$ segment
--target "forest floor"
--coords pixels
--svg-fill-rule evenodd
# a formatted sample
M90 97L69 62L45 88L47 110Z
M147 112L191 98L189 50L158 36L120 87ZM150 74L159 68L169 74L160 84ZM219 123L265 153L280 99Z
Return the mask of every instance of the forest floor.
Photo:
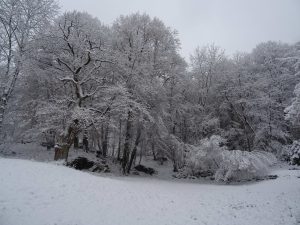
M0 157L7 158L25 159L42 162L52 162L54 158L54 149L49 150L41 145L32 143L26 144L10 144L0 145ZM173 170L172 163L168 161L163 163L163 165L156 161L154 161L152 156L148 157L143 157L140 163L148 167L154 168L156 172L153 176L147 175L143 173L140 173L139 177L152 177L162 179L173 179L172 175L174 174L172 170ZM102 159L96 157L96 153L91 151L87 153L80 149L75 149L71 148L69 152L68 162L73 160L78 157L84 157L92 161L101 163ZM106 176L123 176L119 163L114 163L109 156L106 160L112 173L102 173L100 174L94 173L95 175ZM136 161L139 162L140 161L140 157L138 156Z
M0 158L0 225L7 225L111 225L125 224L181 225L198 224L217 225L246 225L250 224L271 225L293 225L300 224L300 170L289 170L286 166L272 171L272 174L278 175L278 179L236 185L184 182L177 182L177 180L164 180L146 177L134 176L126 177L105 175L108 177L99 176L79 171L51 162L45 163L27 160L4 158Z

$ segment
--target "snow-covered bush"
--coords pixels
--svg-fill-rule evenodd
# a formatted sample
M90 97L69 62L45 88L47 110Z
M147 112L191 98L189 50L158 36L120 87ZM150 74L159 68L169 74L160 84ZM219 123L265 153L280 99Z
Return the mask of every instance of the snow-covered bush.
M292 145L283 145L278 152L277 157L279 160L287 162L290 162L291 158L290 160L291 156L291 149Z
M290 163L293 165L300 165L300 142L298 141L294 141L290 148Z
M295 97L293 100L292 104L285 109L285 114L286 112L285 119L289 121L294 125L299 125L300 123L299 119L300 105L300 84L299 82L296 86L294 91Z
M251 179L264 176L267 174L268 168L270 166L276 162L276 157L271 153L260 151L254 151L250 152L237 150L229 150L222 144L226 141L219 136L214 135L209 138L203 139L198 147L190 146L189 148L189 152L187 156L186 171L189 175L198 176L199 174L208 173L212 174L217 181L231 181Z
M245 180L260 177L267 175L268 167L272 165L276 162L276 157L271 153L266 152L262 151L255 151L251 152L236 150L230 151L226 150L221 152L220 151L219 167L216 171L214 176L217 181L228 181Z
M208 138L201 140L198 146L194 146L190 145L188 147L188 153L186 159L187 160L186 165L186 172L191 175L196 176L201 173L204 172L215 172L218 168L219 166L217 157L220 156L220 152L225 151L226 147L225 146L221 147L220 146L221 143L225 141L225 139L224 139L219 136L214 135L209 138Z

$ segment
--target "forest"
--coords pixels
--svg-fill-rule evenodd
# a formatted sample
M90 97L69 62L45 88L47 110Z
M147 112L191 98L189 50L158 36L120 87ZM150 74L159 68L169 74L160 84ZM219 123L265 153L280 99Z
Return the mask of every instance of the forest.
M127 176L143 157L150 157L154 160L162 163L167 160L172 163L173 172L183 175L200 176L204 173L212 174L215 180L224 181L256 177L266 173L267 168L277 161L287 161L293 164L300 164L300 116L300 42L292 44L270 41L258 44L250 53L238 52L230 56L219 46L212 43L198 47L190 54L190 59L186 59L180 55L180 41L176 30L167 26L160 19L141 13L120 16L110 25L106 25L86 12L72 11L61 13L55 0L1 0L0 7L0 143L37 143L52 148L59 148L63 153L63 157L67 158L69 152L76 148L93 153L94 157L104 158L119 166L121 172Z

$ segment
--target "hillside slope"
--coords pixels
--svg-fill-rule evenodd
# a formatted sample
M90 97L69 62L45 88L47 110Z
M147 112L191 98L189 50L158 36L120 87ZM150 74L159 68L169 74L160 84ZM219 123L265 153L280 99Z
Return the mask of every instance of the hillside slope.
M137 179L131 177L119 178L104 178L49 163L42 163L24 160L0 158L0 225L113 225L124 224L133 225L137 224L170 225L206 224L239 225L257 224L264 225L290 225L300 223L300 170L280 170L274 172L280 176L275 180L268 180L252 184L236 185L225 185L186 183L143 178Z

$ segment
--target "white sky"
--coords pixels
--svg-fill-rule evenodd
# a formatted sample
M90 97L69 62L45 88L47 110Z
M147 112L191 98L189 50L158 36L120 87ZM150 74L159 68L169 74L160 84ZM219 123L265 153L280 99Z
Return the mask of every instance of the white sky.
M110 25L119 16L137 12L150 14L151 18L155 16L159 18L167 25L178 31L182 46L181 53L188 60L190 55L197 46L202 46L210 43L214 43L219 46L225 49L227 54L231 54L237 51L249 51L261 42L270 40L294 43L300 40L300 0L58 0L61 6L63 11L75 10L87 12L97 17L105 24Z

